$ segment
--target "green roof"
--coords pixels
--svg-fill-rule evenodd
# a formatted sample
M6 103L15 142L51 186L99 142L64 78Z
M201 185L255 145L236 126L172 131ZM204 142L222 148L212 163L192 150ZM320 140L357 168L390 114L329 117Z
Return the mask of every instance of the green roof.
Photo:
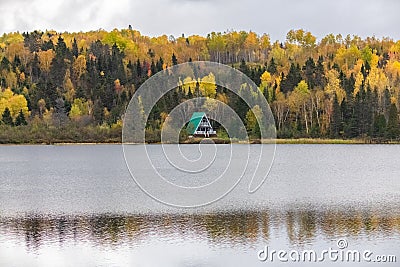
M203 112L194 112L188 124L187 129L188 133L192 135L194 134L198 127L201 121L201 120L205 115L205 113Z

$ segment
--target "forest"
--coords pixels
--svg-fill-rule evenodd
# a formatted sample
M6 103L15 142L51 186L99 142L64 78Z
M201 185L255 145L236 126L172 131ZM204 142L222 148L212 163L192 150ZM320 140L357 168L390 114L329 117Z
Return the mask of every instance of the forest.
M130 26L126 29L109 31L101 30L78 33L43 31L5 33L0 38L0 143L108 142L120 142L124 112L132 96L144 81L161 70L180 63L196 61L214 61L237 68L251 78L267 99L275 119L278 138L290 139L307 138L364 140L374 142L400 141L399 109L400 105L400 42L389 38L346 36L329 34L319 40L310 32L300 29L288 31L284 42L270 40L269 34L258 35L254 32L239 31L213 32L205 36L194 35L177 37L164 35L156 37L145 36ZM188 90L179 86L158 103L156 108L147 121L146 136L149 142L159 141L161 126L171 108L186 100L198 96L215 98L231 106L243 120L251 137L258 138L257 124L254 120L254 111L233 95L218 86L206 86L214 81L212 73ZM195 77L181 77L189 80Z

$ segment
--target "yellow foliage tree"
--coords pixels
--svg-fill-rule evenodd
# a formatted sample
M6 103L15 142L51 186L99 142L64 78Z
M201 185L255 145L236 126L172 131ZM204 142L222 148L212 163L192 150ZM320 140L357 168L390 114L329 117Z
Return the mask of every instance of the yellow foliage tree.
M356 96L359 91L360 91L362 84L364 80L364 77L362 73L360 72L359 71L356 75L356 79L355 82L353 95Z
M181 79L178 83L178 86L182 86L183 90L184 90L185 94L188 94L190 89L191 94L192 92L193 94L196 85L196 81L192 79L192 78L188 76L182 82Z
M400 76L400 62L396 60L389 62L386 68L386 70L390 78L393 79L397 78L397 76Z
M69 113L69 117L72 119L78 119L83 115L88 115L89 113L89 107L88 102L83 99L79 98L76 98L71 106L71 109Z
M86 59L84 55L79 55L75 61L74 62L72 67L73 71L73 75L78 79L86 72Z
M25 96L13 93L10 88L8 88L2 92L0 92L0 114L1 116L6 108L10 109L11 116L12 116L14 120L18 115L18 113L22 110L26 118L29 114L27 103Z
M50 49L46 51L39 51L38 54L40 65L41 72L42 71L49 72L50 70L50 66L52 61L55 56L55 52L51 49Z
M214 98L216 94L216 84L215 77L213 73L209 73L209 75L205 76L201 79L200 87L201 93L202 91L203 96L207 97Z
M382 69L373 67L375 68L373 68L371 69L366 81L366 83L370 85L372 89L376 89L381 93L388 87L389 83L389 81Z
M352 69L357 62L361 57L361 53L357 46L353 44L348 48L347 49L343 46L340 47L337 51L335 57L335 61L341 68L345 70L349 70Z
M73 102L72 101L75 95L75 89L70 77L70 73L69 68L66 72L64 80L64 88L65 92L64 95L65 99L69 101L69 102Z
M336 93L339 104L341 104L346 95L346 93L343 88L340 87L340 83L339 76L338 72L334 69L330 69L332 70L329 70L326 76L328 81L326 86L325 87L325 92L329 94L333 100L333 95Z

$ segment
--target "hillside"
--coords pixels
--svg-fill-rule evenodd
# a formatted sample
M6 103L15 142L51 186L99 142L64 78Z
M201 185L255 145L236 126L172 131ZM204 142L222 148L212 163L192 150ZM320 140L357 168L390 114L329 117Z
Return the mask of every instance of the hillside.
M275 118L278 138L317 138L395 140L400 138L399 114L400 100L400 41L370 37L363 39L357 36L328 35L319 40L309 32L300 29L289 31L285 42L272 42L267 34L260 36L253 32L235 31L220 33L211 33L206 36L182 36L177 38L165 35L156 37L143 36L137 31L130 28L108 32L103 30L74 33L58 33L53 31L3 34L0 39L0 143L103 142L119 142L121 137L122 116L131 97L144 81L159 71L176 64L191 61L213 61L234 66L250 77L259 87L269 102ZM160 133L160 126L167 113L176 105L185 100L193 97L193 91L177 88L173 95L166 96L168 101L162 101L149 119L147 129L149 141L158 141ZM199 84L201 95L216 98L230 105L245 122L250 136L257 138L257 127L252 121L252 111L217 85L212 92L207 91Z

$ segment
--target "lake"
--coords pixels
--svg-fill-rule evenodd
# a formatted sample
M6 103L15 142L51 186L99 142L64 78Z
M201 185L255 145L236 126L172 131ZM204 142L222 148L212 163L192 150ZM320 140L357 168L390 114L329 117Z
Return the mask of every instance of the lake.
M308 250L314 250L319 257L324 250L372 252L368 257L371 261L350 262L326 258L310 265L326 266L400 266L400 145L277 145L274 161L267 179L255 194L248 193L249 176L245 174L236 187L220 200L199 208L180 208L158 202L142 191L131 176L125 162L122 145L103 145L25 146L0 146L0 266L222 266L309 266L310 262L292 259ZM203 146L203 155L213 155L206 151L215 149L223 152L214 158L207 174L192 177L163 162L163 148L159 145L148 145L147 150L157 170L168 176L169 181L184 186L208 184L228 162L226 156L231 145ZM234 161L232 175L243 172L240 162L250 158L249 170L254 169L251 151L262 145L238 145L232 145L237 152ZM192 161L199 155L198 145L182 145L182 151ZM128 160L139 162L147 157L132 146ZM151 171L144 167L133 171L146 177ZM278 259L279 250L289 252ZM155 188L162 198L163 188ZM395 262L378 263L378 259Z

